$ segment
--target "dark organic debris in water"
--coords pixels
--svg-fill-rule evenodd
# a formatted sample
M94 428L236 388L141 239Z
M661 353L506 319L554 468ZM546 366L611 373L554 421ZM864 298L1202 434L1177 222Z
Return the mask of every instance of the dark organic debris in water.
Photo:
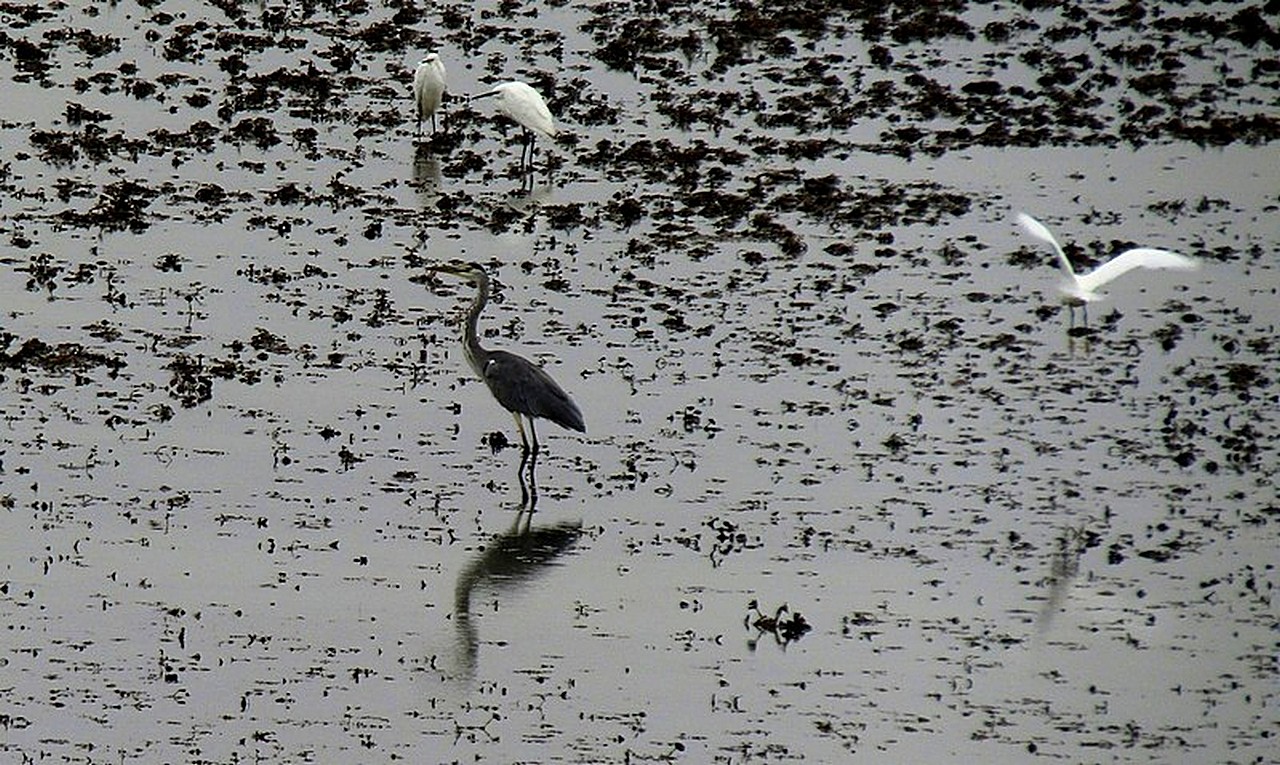
M0 331L0 368L14 369L39 368L51 373L79 372L98 366L103 366L114 372L126 366L126 362L116 357L87 349L76 343L62 343L51 345L37 338L30 338L24 341L13 352L8 351L18 338L10 333Z
M798 640L813 628L798 611L793 611L785 603L776 608L772 615L762 612L757 600L753 599L748 605L749 612L746 618L748 625L757 631L758 635L771 634L780 645L785 645Z
M482 437L482 443L488 446L495 455L504 450L514 445L503 431L492 431Z
M262 371L237 358L244 345L237 341L230 344L232 356L222 360L183 353L176 356L164 367L172 374L167 388L170 395L179 401L184 408L191 408L212 399L215 379L234 380L250 385L258 383L262 377ZM265 330L260 330L249 344L260 351L258 358L263 359L267 353L283 353L288 351L288 346Z
M183 407L191 408L212 398L213 384L212 375L206 372L200 359L180 354L167 367L173 374L168 386L169 393L180 402Z

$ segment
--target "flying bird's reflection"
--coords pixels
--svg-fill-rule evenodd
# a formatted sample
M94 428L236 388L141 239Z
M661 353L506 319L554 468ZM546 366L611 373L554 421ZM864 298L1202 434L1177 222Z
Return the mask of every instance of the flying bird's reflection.
M1077 358L1077 352L1086 357L1091 355L1092 351L1093 341L1096 331L1088 328L1087 324L1082 327L1076 327L1073 323L1067 330L1068 357L1072 359Z
M1039 614L1039 630L1041 634L1048 632L1052 625L1053 618L1064 606L1073 584L1079 573L1080 559L1085 550L1097 543L1096 535L1083 528L1073 527L1066 527L1060 533L1055 543L1055 548L1050 561L1050 569L1048 578L1049 592L1047 599Z
M532 174L527 174L522 177L520 188L509 193L506 198L506 204L509 209L519 214L531 214L544 204L552 196L554 189L551 185L546 184L534 187Z

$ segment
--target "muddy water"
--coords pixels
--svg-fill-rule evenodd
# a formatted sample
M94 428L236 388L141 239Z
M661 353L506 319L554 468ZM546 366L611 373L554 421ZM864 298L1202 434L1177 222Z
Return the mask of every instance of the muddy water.
M1236 5L1170 10L962 5L891 13L812 4L786 14L751 7L477 6L91 3L64 9L6 5L0 271L3 440L0 444L0 760L7 761L844 762L924 761L1263 761L1276 731L1277 193L1275 31ZM511 421L468 370L457 339L465 286L422 281L427 263L455 256L486 263L498 285L481 323L486 343L541 360L586 413L585 438L544 424L532 514ZM412 65L430 49L443 53L454 95L518 76L546 92L566 134L522 177L517 134L483 102L448 101L442 132L417 137L407 90ZM1200 257L1197 274L1132 274L1082 321L1057 305L1050 254L1012 223L1021 208L1050 224L1081 263L1139 243Z

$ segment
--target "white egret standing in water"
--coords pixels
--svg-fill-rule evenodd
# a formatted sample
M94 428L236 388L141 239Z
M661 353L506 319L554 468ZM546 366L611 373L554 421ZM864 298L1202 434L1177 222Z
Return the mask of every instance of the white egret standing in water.
M420 62L415 73L413 88L419 134L421 132L423 119L431 118L432 132L436 131L435 113L441 105L443 95L446 89L446 70L438 54L430 53Z
M525 145L522 147L521 166L525 166L525 150L528 150L528 164L532 164L534 133L540 133L553 140L558 132L548 106L542 96L530 86L522 82L514 81L500 84L489 91L474 97L479 98L497 96L499 113L509 118L521 126Z
M1200 266L1196 260L1167 250L1147 248L1136 248L1125 251L1084 274L1076 273L1061 246L1050 231L1041 223L1025 213L1019 213L1017 217L1019 223L1029 234L1051 246L1055 251L1059 267L1065 277L1060 287L1064 302L1073 309L1104 299L1107 295L1097 290L1111 281L1135 268L1185 270L1194 270Z

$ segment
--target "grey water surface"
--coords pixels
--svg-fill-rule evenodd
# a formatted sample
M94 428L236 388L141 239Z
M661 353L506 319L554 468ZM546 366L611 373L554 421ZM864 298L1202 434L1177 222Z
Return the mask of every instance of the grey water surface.
M722 3L121 2L2 5L0 191L0 763L55 762L1269 762L1280 730L1277 625L1280 171L1276 21L1248 4L967 3L898 5ZM429 264L454 257L486 264L496 292L480 323L485 342L543 362L585 413L585 437L542 423L534 487L522 484L515 426L465 364L457 325L470 288L425 278ZM1050 225L1080 267L1131 246L1163 247L1201 259L1197 273L1130 273L1085 318L1058 305L1052 252L1016 227L1019 209ZM519 172L519 130L467 96L508 78L526 80L546 95L563 135L539 140L533 173ZM436 49L450 71L441 131L418 134L409 89L416 61Z

